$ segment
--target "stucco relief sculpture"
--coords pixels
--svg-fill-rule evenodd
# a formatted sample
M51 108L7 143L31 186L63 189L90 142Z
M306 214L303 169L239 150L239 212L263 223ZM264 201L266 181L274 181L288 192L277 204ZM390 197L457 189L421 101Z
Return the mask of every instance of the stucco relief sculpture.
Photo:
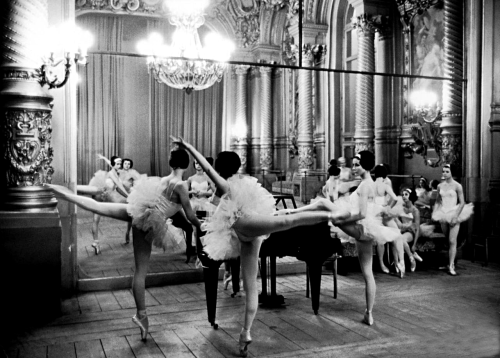
M259 19L260 9L260 3L256 0L229 0L227 3L227 10L235 20L236 31L236 35L238 42L238 46L244 48L248 47L254 44L258 41L260 34L260 23Z
M51 182L51 177L54 171L51 164L53 157L53 149L50 143L52 130L51 123L51 113L43 111L16 110L6 111L4 130L4 142L5 147L4 158L10 162L10 166L6 171L8 187L40 185Z

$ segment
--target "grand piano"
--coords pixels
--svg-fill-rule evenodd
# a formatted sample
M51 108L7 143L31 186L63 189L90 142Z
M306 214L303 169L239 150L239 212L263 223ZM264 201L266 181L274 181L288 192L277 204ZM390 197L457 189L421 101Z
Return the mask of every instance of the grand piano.
M330 237L330 228L326 222L318 225L298 227L288 230L271 234L269 238L265 240L260 250L261 266L261 277L263 285L263 290L259 297L260 304L274 305L283 301L283 297L276 294L276 274L275 265L277 257L292 256L307 263L311 290L312 306L314 313L318 314L321 283L322 266L325 260L341 249L340 243ZM219 276L219 269L223 261L213 261L203 251L201 244L197 239L198 256L203 266L208 318L211 325L217 330L218 326L215 321L216 314L217 292ZM239 277L240 263L238 259L230 261L232 273L232 285L237 291L239 286ZM270 260L271 295L267 295L267 278L266 262L268 256Z

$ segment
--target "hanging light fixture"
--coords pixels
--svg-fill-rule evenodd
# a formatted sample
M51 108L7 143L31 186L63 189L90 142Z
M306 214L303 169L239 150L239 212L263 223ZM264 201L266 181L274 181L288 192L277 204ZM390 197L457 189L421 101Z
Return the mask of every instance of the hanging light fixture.
M147 56L148 72L159 82L178 89L184 89L188 94L195 90L202 90L211 86L216 82L221 81L230 56L234 48L234 44L215 33L210 33L206 36L203 47L200 41L197 29L204 24L204 10L208 4L208 0L166 0L166 4L170 12L169 22L176 27L170 46L164 44L162 36L157 33L152 33L147 40L141 40L138 44L138 52Z

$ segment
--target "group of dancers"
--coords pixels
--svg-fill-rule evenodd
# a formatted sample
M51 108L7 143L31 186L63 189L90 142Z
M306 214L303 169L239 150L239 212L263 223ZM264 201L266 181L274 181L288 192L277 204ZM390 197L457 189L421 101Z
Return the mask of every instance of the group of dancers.
M430 186L425 178L421 178L419 183L420 189L414 190L404 184L400 189L400 196L396 196L392 188L392 183L388 176L388 167L384 164L377 164L373 170L374 182L374 202L379 211L376 216L381 225L394 228L400 231L400 236L390 241L396 274L403 278L406 273L404 255L407 254L411 267L411 272L415 271L417 261L424 261L417 251L417 242L420 237L430 237L435 231L435 223L439 223L442 231L449 241L449 264L445 267L450 275L456 276L454 263L456 255L457 239L460 223L468 219L473 213L473 203L465 204L462 186L453 179L451 166L447 164L443 165L441 181L433 180ZM351 201L349 190L360 183L350 170L345 167L345 159L341 156L338 160L332 159L328 169L329 177L322 191L322 196L341 206ZM375 242L380 269L385 273L391 273L384 262L385 242ZM344 242L354 243L355 239L347 234L337 227L333 226L331 231Z
M385 225L381 222L379 205L375 204L377 186L369 173L375 165L374 154L368 151L360 151L352 160L352 175L358 178L358 185L347 201L332 201L328 199L319 199L306 206L295 209L276 210L274 197L256 181L254 177L237 174L242 162L236 153L225 151L218 154L214 166L190 144L179 138L171 137L176 147L171 152L169 162L171 173L164 178L150 177L139 178L134 184L133 189L127 195L126 202L106 202L75 194L65 187L48 184L59 198L69 201L97 215L103 215L130 223L132 227L135 268L132 289L137 311L132 320L140 328L142 340L147 340L149 324L145 301L145 281L153 244L164 247L175 234L169 219L182 210L191 224L206 233L203 239L203 249L213 260L228 260L239 256L241 260L241 271L245 293L245 309L243 326L239 338L240 356L248 356L248 346L252 341L250 331L258 308L258 289L257 280L260 245L271 233L286 230L298 226L314 225L323 222L329 222L355 241L365 286L366 307L363 318L364 324L373 325L374 321L372 311L375 299L376 287L372 269L373 245L393 241L402 234L399 229ZM188 183L182 179L190 161L189 154L194 158L197 171L199 166L210 180L209 187L194 185L197 195L207 198L212 190L209 203L215 210L209 221L202 224L195 214L189 197L190 193ZM450 227L455 228L464 205L453 212L449 210L449 199L443 199L443 213L451 217ZM458 190L460 184L450 181L442 189L443 195L453 188Z

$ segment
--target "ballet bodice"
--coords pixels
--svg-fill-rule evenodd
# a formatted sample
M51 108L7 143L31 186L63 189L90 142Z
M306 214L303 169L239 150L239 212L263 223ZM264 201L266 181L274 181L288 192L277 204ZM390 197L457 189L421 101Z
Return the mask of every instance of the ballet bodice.
M208 191L209 187L209 185L208 181L199 182L193 181L191 181L191 186L192 190L198 191L202 191L204 192Z
M385 196L376 196L374 199L375 204L383 206L385 206L387 205L387 201Z
M442 199L442 206L448 208L457 205L457 194L455 190L454 189L450 189L446 190L440 189L439 193Z

